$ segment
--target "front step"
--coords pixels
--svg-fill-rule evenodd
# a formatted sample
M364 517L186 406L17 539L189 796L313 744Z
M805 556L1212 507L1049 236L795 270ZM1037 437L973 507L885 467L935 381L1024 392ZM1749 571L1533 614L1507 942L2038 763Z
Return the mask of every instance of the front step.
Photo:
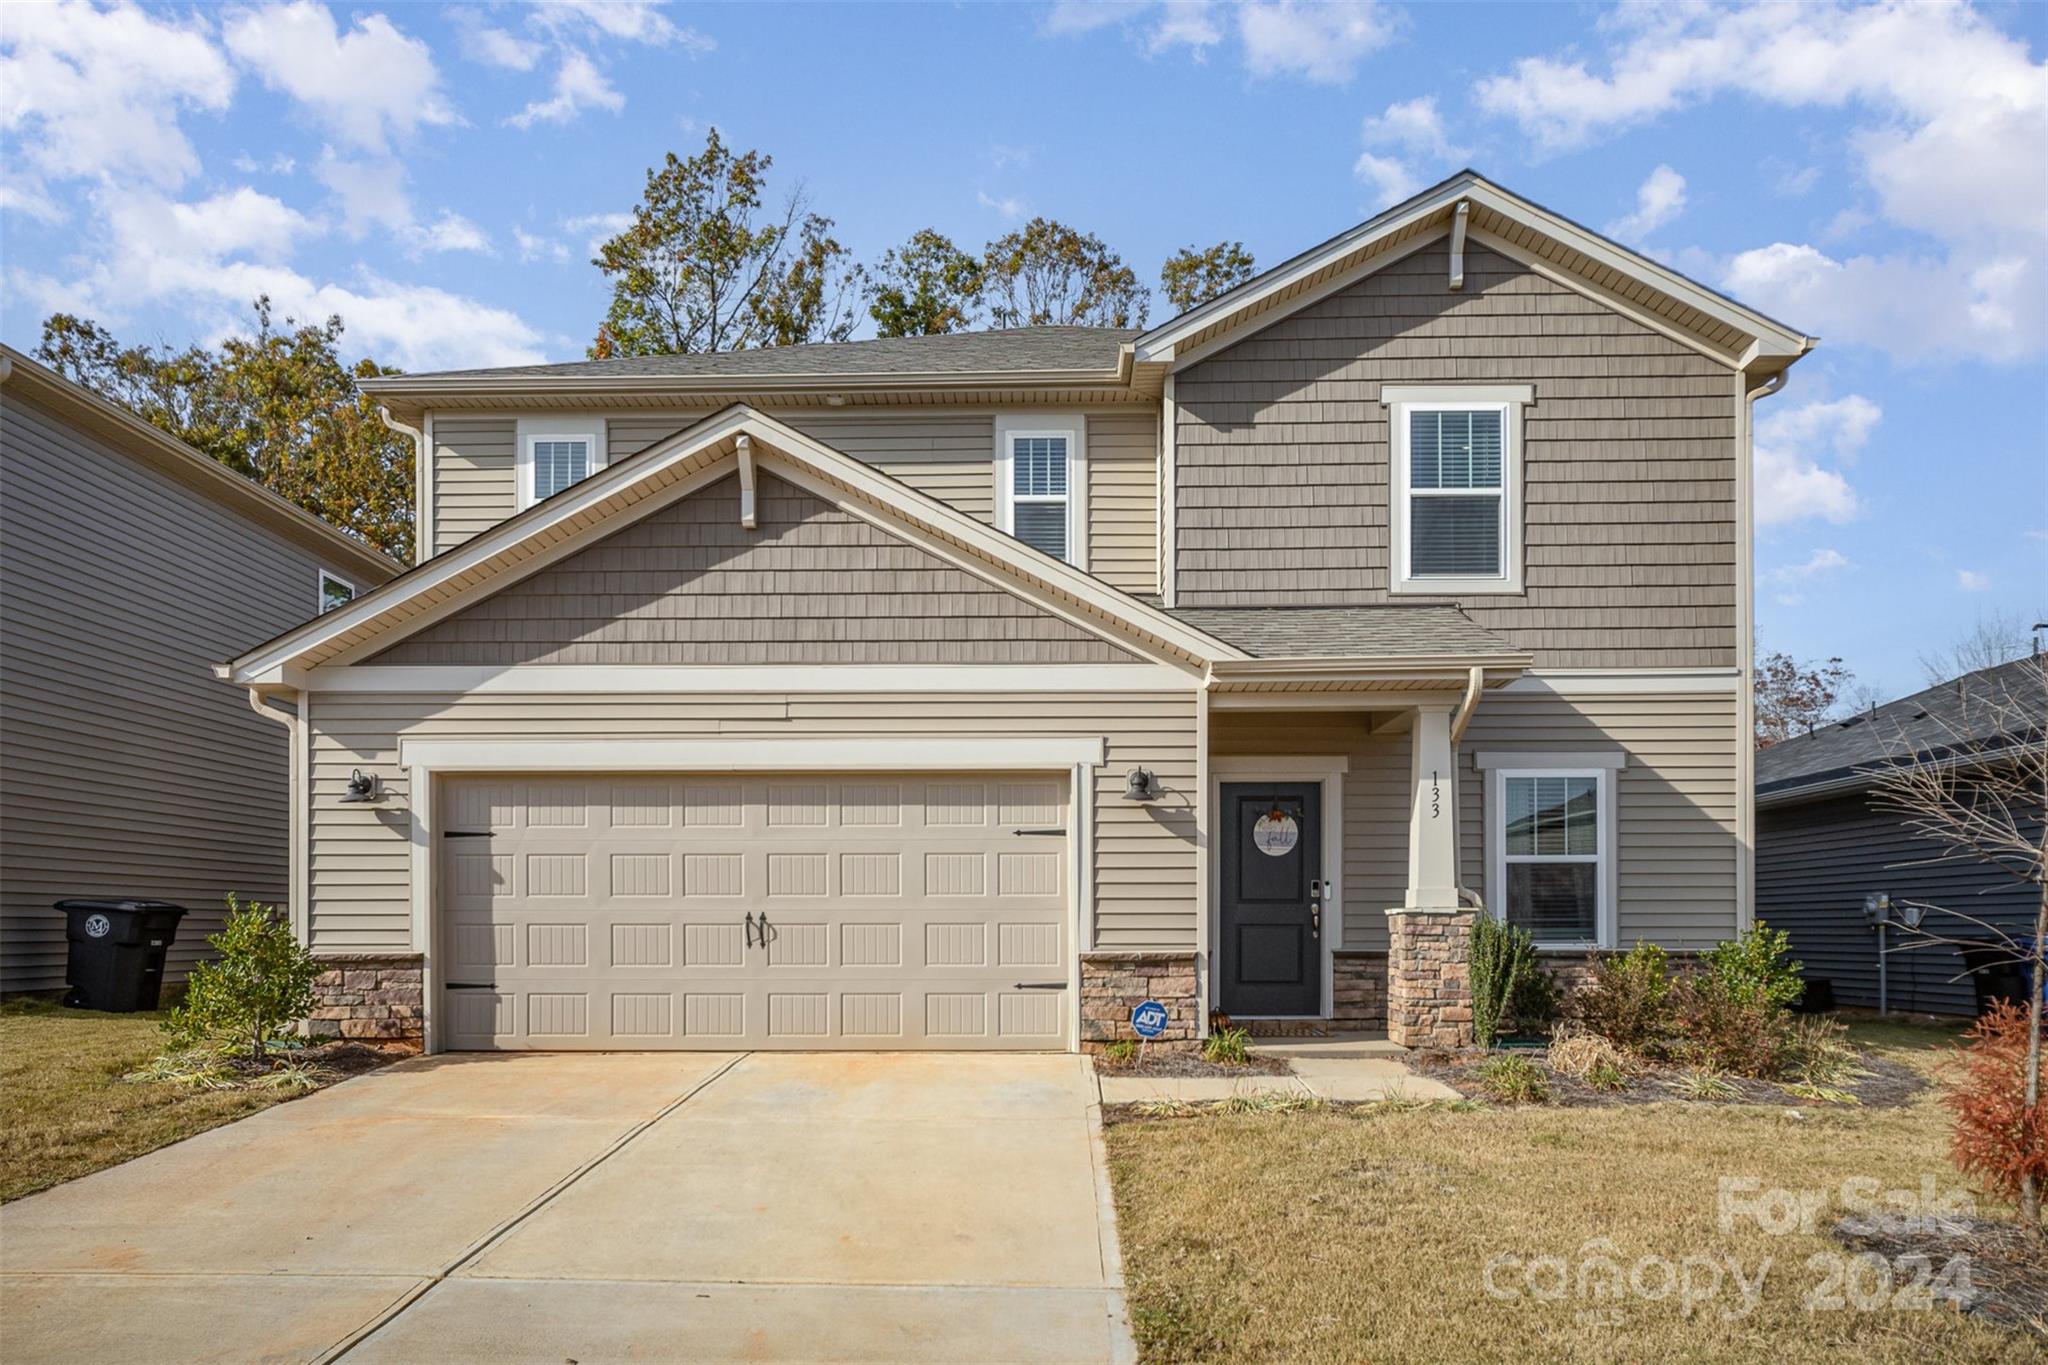
M1296 1037L1255 1040L1255 1050L1263 1055L1296 1060L1334 1060L1399 1059L1408 1056L1408 1050L1389 1041L1384 1034L1345 1033L1318 1037Z

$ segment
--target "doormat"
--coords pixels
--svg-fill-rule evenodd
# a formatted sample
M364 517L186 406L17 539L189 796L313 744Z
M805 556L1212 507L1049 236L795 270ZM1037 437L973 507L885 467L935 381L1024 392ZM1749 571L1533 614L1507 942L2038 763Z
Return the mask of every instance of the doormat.
M1234 1020L1254 1038L1322 1038L1330 1036L1327 1024L1319 1021L1275 1020Z

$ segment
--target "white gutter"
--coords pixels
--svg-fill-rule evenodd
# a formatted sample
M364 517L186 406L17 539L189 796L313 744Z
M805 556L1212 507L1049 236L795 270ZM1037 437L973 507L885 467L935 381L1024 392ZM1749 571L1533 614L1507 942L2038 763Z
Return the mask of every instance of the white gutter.
M432 457L426 429L405 424L395 417L388 406L380 404L377 409L380 419L387 428L411 439L416 451L415 536L413 563L418 564L431 557L435 543L432 510Z
M1782 391L1789 370L1780 369L1761 385L1745 390L1738 414L1738 483L1742 505L1738 529L1738 598L1737 647L1744 665L1738 697L1737 757L1738 771L1737 847L1738 858L1737 931L1746 933L1755 919L1755 853L1757 796L1755 787L1754 636L1755 627L1753 450L1754 407L1757 401Z

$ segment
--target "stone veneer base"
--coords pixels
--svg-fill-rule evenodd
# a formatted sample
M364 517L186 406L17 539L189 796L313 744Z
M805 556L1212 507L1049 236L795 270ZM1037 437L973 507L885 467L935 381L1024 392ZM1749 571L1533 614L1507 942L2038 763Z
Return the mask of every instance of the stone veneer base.
M1131 1010L1148 999L1160 1001L1169 1011L1168 1028L1156 1042L1186 1044L1198 1038L1201 1032L1196 991L1196 961L1194 953L1097 951L1082 954L1080 966L1081 1001L1080 1040L1085 1050L1098 1051L1107 1043L1136 1037L1130 1026Z
M1340 950L1333 954L1333 998L1330 1024L1333 1030L1349 1032L1381 1032L1387 1028L1388 953L1383 951Z
M316 1038L347 1038L369 1040L422 1040L424 1035L423 958L416 954L325 954L315 956L324 969L315 982L315 1006L308 1019L309 1032Z
M1390 943L1387 1004L1387 1032L1391 1042L1410 1048L1459 1048L1472 1043L1472 1007L1469 970L1472 911L1396 911L1389 915Z

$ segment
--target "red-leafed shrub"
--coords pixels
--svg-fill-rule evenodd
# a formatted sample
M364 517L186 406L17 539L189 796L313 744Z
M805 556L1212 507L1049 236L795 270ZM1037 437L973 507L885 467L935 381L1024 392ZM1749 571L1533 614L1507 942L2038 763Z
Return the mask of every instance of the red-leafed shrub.
M2028 1037L2028 1012L2009 1002L2000 1001L1971 1029L1957 1076L1950 1084L1946 1101L1956 1118L1951 1151L1957 1168L2006 1198L2017 1199L2023 1178L2032 1174L2037 1189L2048 1183L2048 1104L2027 1105L2025 1096Z

